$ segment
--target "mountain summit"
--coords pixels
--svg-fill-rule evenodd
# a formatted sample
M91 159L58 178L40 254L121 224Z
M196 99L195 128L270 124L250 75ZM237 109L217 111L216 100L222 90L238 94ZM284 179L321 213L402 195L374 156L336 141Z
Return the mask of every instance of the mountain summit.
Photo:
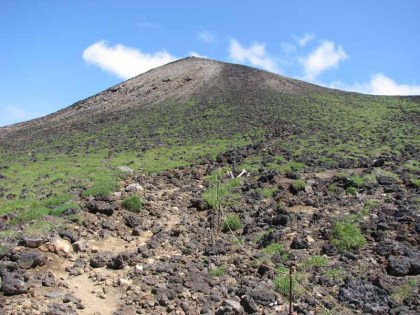
M337 91L327 89L245 66L230 64L201 58L189 57L165 65L147 72L117 85L50 115L22 123L0 129L1 139L18 136L21 142L32 142L34 137L66 136L70 133L83 131L94 133L98 130L111 127L115 123L130 123L131 119L148 121L148 115L165 108L170 115L177 111L177 104L195 103L197 108L190 108L191 114L200 113L204 115L220 106L225 114L234 113L237 121L260 125L258 119L263 118L262 126L268 118L263 107L275 104L280 98L300 95L320 93L337 94ZM238 124L232 121L227 123L223 128L229 128ZM204 118L200 117L190 117L190 120ZM154 121L154 116L149 118Z
M93 144L90 138L94 135L100 136L100 141L96 140L94 145L100 147L108 146L110 142L116 143L122 136L136 148L135 138L150 143L150 137L156 130L165 129L161 133L168 137L190 138L194 141L201 141L209 137L228 136L247 133L255 129L275 131L293 123L304 127L313 118L313 125L317 125L326 118L316 118L322 111L339 112L342 105L345 114L368 101L400 99L396 97L382 98L332 90L249 67L192 57L170 63L128 80L48 116L11 126L0 128L0 145L14 150L43 147L60 139L55 148Z

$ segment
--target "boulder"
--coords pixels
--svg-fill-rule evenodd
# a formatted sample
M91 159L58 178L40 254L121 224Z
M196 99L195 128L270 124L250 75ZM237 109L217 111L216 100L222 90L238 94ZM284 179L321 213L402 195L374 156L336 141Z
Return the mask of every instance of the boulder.
M339 301L344 302L354 309L362 311L365 313L374 314L388 314L390 307L392 307L393 303L386 291L380 288L375 286L371 283L363 280L355 279L357 280L350 280L340 287L338 297Z

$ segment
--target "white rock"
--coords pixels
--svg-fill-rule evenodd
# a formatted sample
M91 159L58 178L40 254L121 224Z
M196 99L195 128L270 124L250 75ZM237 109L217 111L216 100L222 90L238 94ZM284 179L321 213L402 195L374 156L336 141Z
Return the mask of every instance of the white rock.
M50 241L50 245L52 245L54 249L55 252L63 252L67 254L69 254L71 251L72 253L72 246L70 242L66 240L62 239L58 236L56 236Z

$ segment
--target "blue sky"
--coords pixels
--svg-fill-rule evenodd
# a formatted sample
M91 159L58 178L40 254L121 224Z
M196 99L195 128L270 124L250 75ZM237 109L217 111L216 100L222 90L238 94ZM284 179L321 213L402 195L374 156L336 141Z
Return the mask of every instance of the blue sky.
M4 0L0 7L0 126L30 119L51 113L152 68L173 60L193 55L224 61L245 64L325 86L372 94L420 94L420 18L420 0L368 0L338 1L334 0L258 1L209 0L173 1L140 1L108 0L74 1L68 0L54 1Z

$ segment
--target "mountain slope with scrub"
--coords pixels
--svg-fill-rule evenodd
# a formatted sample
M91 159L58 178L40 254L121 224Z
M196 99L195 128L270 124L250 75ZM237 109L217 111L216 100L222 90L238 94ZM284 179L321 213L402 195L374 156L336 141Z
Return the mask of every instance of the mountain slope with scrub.
M279 314L289 312L289 270L293 270L292 307L299 314L415 314L419 312L419 194L420 178L419 153L420 97L372 96L329 89L248 67L198 58L186 58L149 71L45 117L0 129L0 309L6 313L39 314Z

